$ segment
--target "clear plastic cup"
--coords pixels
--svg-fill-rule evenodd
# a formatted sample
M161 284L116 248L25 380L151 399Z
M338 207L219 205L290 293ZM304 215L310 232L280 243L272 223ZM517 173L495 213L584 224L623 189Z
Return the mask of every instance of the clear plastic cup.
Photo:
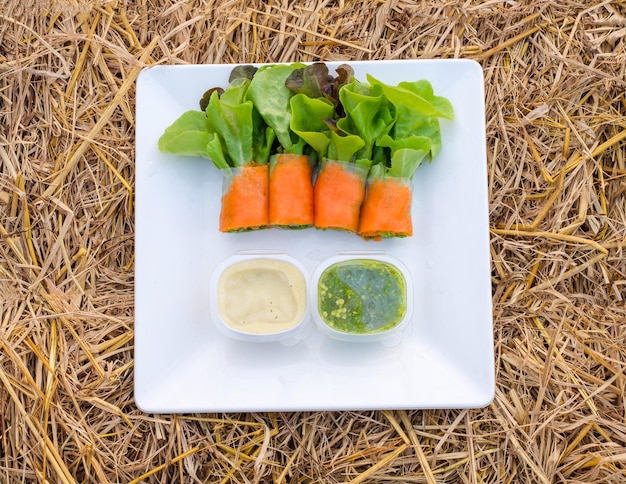
M312 315L317 327L325 334L334 339L350 342L378 342L391 346L399 344L409 328L413 309L413 288L411 275L406 267L398 260L384 253L358 252L340 253L321 264L312 275L310 286L310 299Z
M292 345L297 343L305 336L309 321L308 275L304 266L297 260L281 252L267 251L248 251L241 253L237 253L221 262L213 271L210 282L210 307L212 318L219 331L227 336L241 341L258 342L280 342L285 345Z

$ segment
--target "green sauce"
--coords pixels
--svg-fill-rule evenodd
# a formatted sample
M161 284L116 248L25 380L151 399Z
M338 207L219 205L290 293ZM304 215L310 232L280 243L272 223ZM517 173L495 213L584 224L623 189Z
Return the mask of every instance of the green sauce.
M369 259L356 259L332 264L321 274L318 285L318 309L321 318L328 326L340 332L358 334L375 333L391 329L401 322L406 312L407 301L406 284L403 274L394 266L386 262Z

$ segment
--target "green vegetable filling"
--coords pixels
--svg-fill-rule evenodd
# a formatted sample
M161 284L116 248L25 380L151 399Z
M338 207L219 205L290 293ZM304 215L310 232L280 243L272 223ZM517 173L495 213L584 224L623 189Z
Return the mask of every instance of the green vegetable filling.
M357 334L375 333L391 329L401 322L406 312L406 285L402 273L391 264L374 260L360 259L337 263L326 269L321 275L318 286L318 310L323 321L330 327L341 332Z

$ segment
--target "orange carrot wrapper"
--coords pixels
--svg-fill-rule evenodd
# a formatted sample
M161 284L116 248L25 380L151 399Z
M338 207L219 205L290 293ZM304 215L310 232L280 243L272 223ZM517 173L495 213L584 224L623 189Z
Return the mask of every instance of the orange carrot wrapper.
M224 175L219 228L220 232L236 232L253 230L267 227L269 223L268 204L269 178L269 165L246 165L242 167L222 171Z
M369 239L377 239L391 237L402 237L411 236L413 232L411 213L412 197L412 191L411 180L406 178L385 177L383 178L376 178L368 180L365 198L361 208L358 234Z
M360 210L365 194L365 185L369 168L353 163L324 159L320 166L314 186L314 193L315 227L322 229L335 229L356 232L358 228Z
M312 226L314 222L313 187L312 178L312 163L309 156L300 154L280 154L270 157L269 188L269 225L276 227L298 229Z

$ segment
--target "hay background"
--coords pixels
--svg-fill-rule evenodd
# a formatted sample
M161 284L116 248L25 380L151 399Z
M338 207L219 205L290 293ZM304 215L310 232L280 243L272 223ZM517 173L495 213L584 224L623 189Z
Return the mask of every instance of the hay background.
M606 483L626 480L625 368L626 124L626 3L617 0L421 1L172 1L0 1L0 482L417 482ZM133 404L133 284L134 82L140 68L152 64L217 63L467 57L482 62L486 84L491 242L497 382L495 401L485 409L467 410L200 415L144 415Z

